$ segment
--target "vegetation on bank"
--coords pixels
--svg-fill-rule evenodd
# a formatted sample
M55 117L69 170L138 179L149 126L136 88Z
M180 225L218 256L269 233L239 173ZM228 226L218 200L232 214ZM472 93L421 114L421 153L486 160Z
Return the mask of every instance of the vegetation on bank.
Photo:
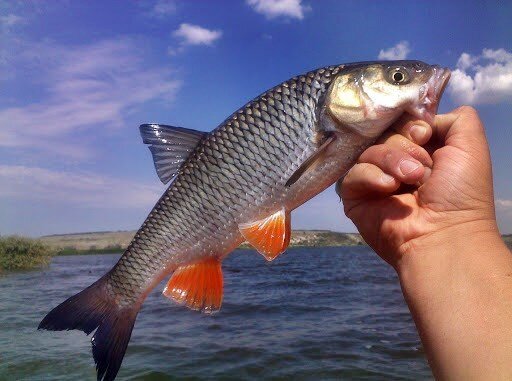
M510 249L512 250L512 234L507 234L509 235L503 235L502 237L504 240L506 244L509 248Z
M56 255L56 250L47 244L39 240L17 236L6 236L4 237L0 237L0 271L11 270L24 270L44 266L48 264L52 256Z
M0 270L20 270L43 266L49 263L51 257L57 255L117 254L123 253L136 231L128 231L126 232L100 232L57 235L42 237L38 239L33 239L17 236L0 237ZM323 230L293 230L290 247L304 246L308 247L329 246L352 246L365 244L359 234L353 233L341 233ZM508 247L512 250L512 234L502 236ZM246 244L242 244L240 248L252 248Z
M113 245L102 248L98 248L93 245L87 249L78 249L74 247L65 247L57 251L55 255L78 255L99 254L113 254L120 253L124 252L126 248L119 245Z
M41 237L41 240L57 250L57 255L73 255L96 254L122 253L129 244L137 231L108 231L106 232L97 232L66 234ZM309 247L332 246L354 246L366 244L360 235L356 233L343 233L324 230L293 230L290 243L290 247ZM505 242L512 250L512 234L502 236ZM246 242L239 247L244 248L252 248Z

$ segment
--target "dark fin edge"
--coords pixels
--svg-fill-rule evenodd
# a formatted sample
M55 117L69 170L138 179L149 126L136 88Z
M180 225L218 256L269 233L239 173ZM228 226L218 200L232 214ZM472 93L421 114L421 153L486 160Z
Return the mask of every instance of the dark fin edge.
M37 328L56 331L77 329L89 334L97 329L91 340L93 357L96 364L97 374L97 380L110 381L114 380L120 368L132 331L139 307L119 308L108 296L105 289L104 277L87 288L63 302L48 313Z

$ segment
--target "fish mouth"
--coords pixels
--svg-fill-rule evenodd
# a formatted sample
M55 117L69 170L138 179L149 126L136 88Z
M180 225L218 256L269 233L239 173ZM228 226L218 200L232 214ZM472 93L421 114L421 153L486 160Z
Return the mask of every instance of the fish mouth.
M450 78L451 72L448 68L443 68L437 65L432 67L433 69L433 73L427 82L420 87L418 99L408 111L409 113L430 124L432 124L438 109L439 102Z

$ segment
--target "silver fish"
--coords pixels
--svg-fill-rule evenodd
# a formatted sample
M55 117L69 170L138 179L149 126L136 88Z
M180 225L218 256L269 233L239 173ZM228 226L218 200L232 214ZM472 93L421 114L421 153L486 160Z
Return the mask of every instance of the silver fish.
M361 153L378 139L386 129L405 112L431 123L450 73L447 69L417 61L391 61L386 62L366 62L326 67L291 78L257 97L235 112L210 133L159 124L145 124L140 127L143 142L149 145L159 178L170 185L148 216L116 265L98 281L53 309L40 323L39 329L58 330L80 329L88 334L96 330L91 340L98 380L114 380L120 367L138 311L149 292L165 277L172 275L164 291L164 295L195 310L214 312L220 308L223 292L222 259L246 240L268 260L272 260L286 250L290 239L290 212L331 185L352 167Z

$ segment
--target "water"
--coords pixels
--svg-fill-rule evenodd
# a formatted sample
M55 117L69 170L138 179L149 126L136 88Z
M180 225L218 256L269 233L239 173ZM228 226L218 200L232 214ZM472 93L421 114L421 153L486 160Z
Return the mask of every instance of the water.
M395 273L365 246L339 248L293 248L269 265L262 257L249 250L238 250L224 261L225 293L221 312L213 316L203 315L172 303L161 295L162 284L148 297L137 319L131 341L117 380L268 379L316 380L343 379L366 380L413 380L432 379L418 337L399 288ZM55 257L48 269L8 274L0 276L0 380L95 380L95 372L88 338L80 331L58 332L36 331L37 324L50 309L93 282L116 262L118 255Z

